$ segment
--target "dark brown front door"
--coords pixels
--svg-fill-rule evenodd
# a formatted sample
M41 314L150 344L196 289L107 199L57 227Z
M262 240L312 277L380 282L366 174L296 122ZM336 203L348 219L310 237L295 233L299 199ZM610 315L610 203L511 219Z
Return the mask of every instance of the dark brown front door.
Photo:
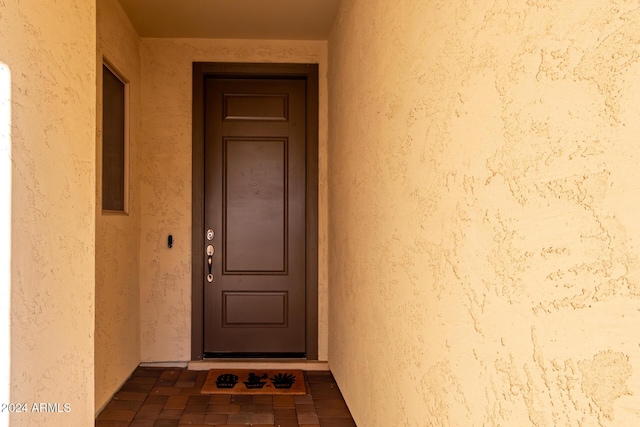
M305 271L306 163L305 158L306 118L305 81L300 79L264 78L217 78L207 78L204 83L204 228L212 231L205 240L204 329L204 355L210 357L233 356L305 356ZM206 249L209 244L211 256L210 270Z

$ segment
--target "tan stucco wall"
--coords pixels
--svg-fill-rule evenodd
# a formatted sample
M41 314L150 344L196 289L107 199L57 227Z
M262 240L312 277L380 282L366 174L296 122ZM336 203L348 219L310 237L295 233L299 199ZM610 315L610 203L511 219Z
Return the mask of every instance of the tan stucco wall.
M141 244L141 348L143 361L190 361L191 340L191 196L192 78L192 61L319 63L320 75L320 208L319 307L319 357L325 361L327 356L327 254L326 173L327 119L326 42L180 39L143 39L141 46L142 70L142 107L141 172L142 231ZM167 237L171 233L175 242L172 249L167 248Z
M11 197L11 173L12 169L11 154L11 82L10 71L7 65L0 59L0 230L6 237L0 244L0 401L8 402L10 398L11 358L11 306L10 302L11 294ZM5 412L0 415L0 425L8 425L9 413ZM4 55L3 51L0 56Z
M96 142L97 151L96 202L96 295L95 396L96 410L100 409L132 372L140 361L140 298L139 275L140 209L140 180L138 168L140 108L140 39L117 0L98 0L97 5L97 94L98 128ZM128 105L129 111L129 206L128 215L102 213L101 203L102 97L102 69L103 57L128 81L129 99Z
M0 62L8 67L11 80L11 184L10 279L11 297L10 401L1 403L23 402L28 404L29 413L14 413L10 415L11 426L86 426L94 424L94 383L95 187L96 29L95 2L79 0L52 3L32 0L2 2L0 10ZM62 405L69 402L71 413L31 413L32 404L41 402Z
M640 321L640 224L637 219L640 190L640 14L637 1L608 0L530 1L487 0L466 2L408 0L397 2L354 0L343 4L329 42L330 310L329 363L359 426L636 426L640 409L640 343L637 332Z

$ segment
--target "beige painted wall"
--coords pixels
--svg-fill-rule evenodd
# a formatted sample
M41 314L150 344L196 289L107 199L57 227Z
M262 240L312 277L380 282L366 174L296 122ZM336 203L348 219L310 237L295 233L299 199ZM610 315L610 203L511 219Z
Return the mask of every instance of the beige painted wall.
M343 4L329 42L330 286L329 362L359 426L629 426L638 424L640 390L640 224L637 219L640 190L640 14L637 2L619 0L435 1L407 0L397 2L354 0Z
M97 5L97 106L98 116L96 145L97 149L96 201L96 322L95 357L95 398L96 410L100 409L117 390L140 362L140 289L139 285L140 211L140 180L138 163L139 145L140 99L140 39L117 0L98 0ZM102 69L103 57L128 81L129 99L129 215L103 214L101 206L102 98Z
M11 200L11 231L2 238L11 240L10 265L11 280L1 286L10 286L11 308L10 397L8 402L23 402L28 404L29 413L14 413L10 416L11 426L86 426L94 424L94 393L95 181L95 133L96 83L95 79L96 19L95 2L76 0L53 3L31 0L3 2L0 12L0 60L9 70L11 82L10 144L11 168L10 196L3 194L3 201ZM69 402L71 413L31 413L31 404L39 402L64 404Z
M327 119L326 42L181 39L143 39L141 44L142 78L141 196L142 231L141 246L141 343L142 361L190 361L191 341L191 187L192 89L192 61L320 63L320 190L319 323L319 357L325 361L327 356L327 245L326 176ZM166 243L168 234L174 235L174 248L168 249Z
M0 230L6 237L0 244L0 401L6 402L10 401L11 357L11 251L11 215L12 211L11 200L12 195L11 186L12 165L11 156L11 73L7 65L0 58ZM0 425L8 425L9 412L0 413ZM0 51L3 58L5 53Z

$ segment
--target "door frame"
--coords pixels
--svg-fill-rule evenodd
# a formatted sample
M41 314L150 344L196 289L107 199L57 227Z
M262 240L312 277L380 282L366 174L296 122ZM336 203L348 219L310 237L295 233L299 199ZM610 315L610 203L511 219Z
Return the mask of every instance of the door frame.
M204 351L204 256L197 256L203 253L205 241L204 212L204 117L205 110L204 83L206 78L284 78L305 80L306 84L306 263L305 295L306 301L306 360L318 360L318 132L319 128L318 119L318 64L243 63L193 62L192 149L192 316L191 339L191 360L203 360Z

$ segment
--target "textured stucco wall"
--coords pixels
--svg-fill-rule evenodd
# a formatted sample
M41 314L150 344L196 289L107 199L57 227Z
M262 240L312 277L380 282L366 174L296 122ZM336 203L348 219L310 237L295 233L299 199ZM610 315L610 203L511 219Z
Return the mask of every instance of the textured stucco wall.
M29 413L14 413L10 415L11 426L86 426L94 424L94 343L95 143L96 73L95 68L96 30L95 2L79 0L52 3L32 0L2 2L0 9L0 61L9 71L11 82L10 118L11 122L10 146L11 168L10 196L3 194L3 202L10 198L11 219L10 288L11 323L10 392L9 402L28 404ZM32 404L41 402L62 405L69 402L71 413L31 413Z
M638 201L640 194L640 11L638 2L618 0L426 1L355 0L343 3L329 42L330 309L329 362L359 426L636 426L640 412L640 286Z
M98 0L97 5L97 106L98 116L96 146L97 152L96 203L96 324L95 361L95 396L96 410L100 409L133 371L140 361L140 289L139 284L140 200L140 182L138 165L140 106L140 39L117 0ZM101 201L102 103L102 66L103 56L128 81L129 95L129 210L128 215L102 213Z
M10 299L11 295L11 172L12 168L11 155L11 82L10 71L7 65L0 60L0 230L6 237L0 244L0 401L8 402L10 398L10 389L11 367L10 359L11 353L11 331L10 327L11 311ZM8 425L9 412L0 413L0 425Z
M320 165L319 276L319 358L325 361L327 356L327 222L326 155L327 125L326 42L181 39L141 39L142 72L141 201L141 338L142 360L146 362L157 361L190 361L191 331L191 186L192 90L192 65L193 61L242 62L320 63L320 112L319 159ZM168 234L174 235L174 248L168 249L166 243Z

